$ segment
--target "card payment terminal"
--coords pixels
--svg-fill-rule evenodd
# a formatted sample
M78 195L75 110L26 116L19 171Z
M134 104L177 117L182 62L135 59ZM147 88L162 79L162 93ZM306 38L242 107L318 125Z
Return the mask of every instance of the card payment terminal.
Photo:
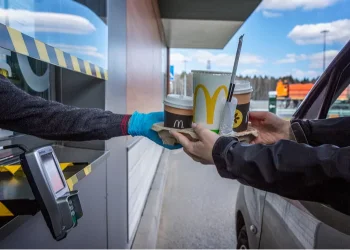
M20 157L22 168L27 178L33 193L53 237L58 241L64 239L69 231L74 227L77 226L77 222L83 215L82 209L78 195L78 191L70 191L67 184L60 166L52 147L49 146L21 154Z

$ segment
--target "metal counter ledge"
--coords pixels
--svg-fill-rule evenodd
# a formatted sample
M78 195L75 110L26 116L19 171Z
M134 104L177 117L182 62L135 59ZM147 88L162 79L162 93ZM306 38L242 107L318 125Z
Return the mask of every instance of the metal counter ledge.
M22 170L18 170L16 173L6 172L0 172L0 241L6 237L19 227L23 223L37 213L39 210L28 182ZM53 145L54 150L60 163L74 163L61 165L64 175L70 190L73 190L75 184L82 180L99 166L101 162L105 161L109 155L109 151L103 151L68 147Z

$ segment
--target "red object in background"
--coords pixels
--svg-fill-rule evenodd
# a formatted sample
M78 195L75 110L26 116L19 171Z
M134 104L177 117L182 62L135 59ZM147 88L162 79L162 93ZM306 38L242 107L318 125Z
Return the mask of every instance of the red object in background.
M277 83L276 91L277 93L277 99L280 99L289 98L292 100L304 100L312 88L314 84L315 83L289 83L285 81L279 80ZM349 99L349 87L347 87L338 98L337 100L344 101Z

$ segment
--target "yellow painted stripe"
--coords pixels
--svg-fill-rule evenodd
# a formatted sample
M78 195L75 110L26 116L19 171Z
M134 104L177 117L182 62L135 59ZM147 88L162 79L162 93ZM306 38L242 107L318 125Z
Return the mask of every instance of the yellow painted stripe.
M73 183L71 179L70 179L66 180L66 181L70 191L74 190L73 189L74 184Z
M10 172L11 172L12 176L13 175L20 169L21 169L21 165L13 165L9 166L4 167Z
M11 40L16 52L25 55L29 56L30 54L23 38L23 34L20 32L10 27L6 26L10 36ZM46 44L38 40L34 39L39 56L41 61L50 62L50 58L47 51ZM102 74L101 70L97 65L91 64L84 60L84 65L86 74L92 76L92 72L91 67L95 67L96 75L97 78L102 78ZM60 49L54 48L59 66L62 67L67 68L67 63L65 59L64 53ZM81 72L83 70L80 66L78 62L78 58L72 55L71 54L71 59L74 71ZM105 79L108 80L108 74L107 70L102 69L104 73Z
M5 166L0 166L0 172L10 172L14 175L18 170L22 169L21 165L9 165ZM60 166L62 170L63 171L68 167L73 166L75 165L71 162L67 163L60 163Z
M76 175L74 175L71 177L69 178L73 181L72 182L74 186L77 182L78 184L78 179Z
M101 75L100 69L96 64L95 67L96 75L98 78L102 78Z
M63 52L63 51L60 50L56 48L55 49L54 47L55 51L59 65L59 66L67 68L67 66Z
M3 216L3 217L8 216L14 216L14 215L4 204L0 202L0 217Z
M28 51L23 38L22 33L16 30L9 27L7 27L8 31L12 41L14 47L17 53L23 54L25 55L29 55Z
M78 61L77 57L71 55L72 62L74 70L80 72L81 72L81 71Z
M86 176L90 174L91 172L91 165L88 165L88 166L84 168L84 172Z
M87 74L91 76L92 74L89 62L85 61L84 62L85 69Z
M50 62L50 61L46 47L44 43L35 39L35 43L39 54L40 59L43 61L51 63Z
M60 163L61 170L64 171L67 167L74 166L74 164L72 163Z

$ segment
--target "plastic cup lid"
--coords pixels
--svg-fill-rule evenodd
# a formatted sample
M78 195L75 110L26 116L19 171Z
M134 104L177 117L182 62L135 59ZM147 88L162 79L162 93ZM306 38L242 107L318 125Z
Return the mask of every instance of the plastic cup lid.
M182 109L193 109L193 98L191 97L180 95L173 94L169 94L165 99L164 104L171 107Z
M196 74L202 74L217 75L232 75L232 73L228 72L217 71L205 70L192 70L191 73Z
M234 94L242 94L249 93L253 91L253 89L250 82L246 80L235 80L235 87ZM230 72L213 71L197 70L192 70L191 72L194 74L200 74L219 75L230 75L231 77L232 73ZM227 84L229 84L228 82Z
M253 91L253 89L249 81L243 80L235 80L235 83L234 94L240 94L249 93Z

